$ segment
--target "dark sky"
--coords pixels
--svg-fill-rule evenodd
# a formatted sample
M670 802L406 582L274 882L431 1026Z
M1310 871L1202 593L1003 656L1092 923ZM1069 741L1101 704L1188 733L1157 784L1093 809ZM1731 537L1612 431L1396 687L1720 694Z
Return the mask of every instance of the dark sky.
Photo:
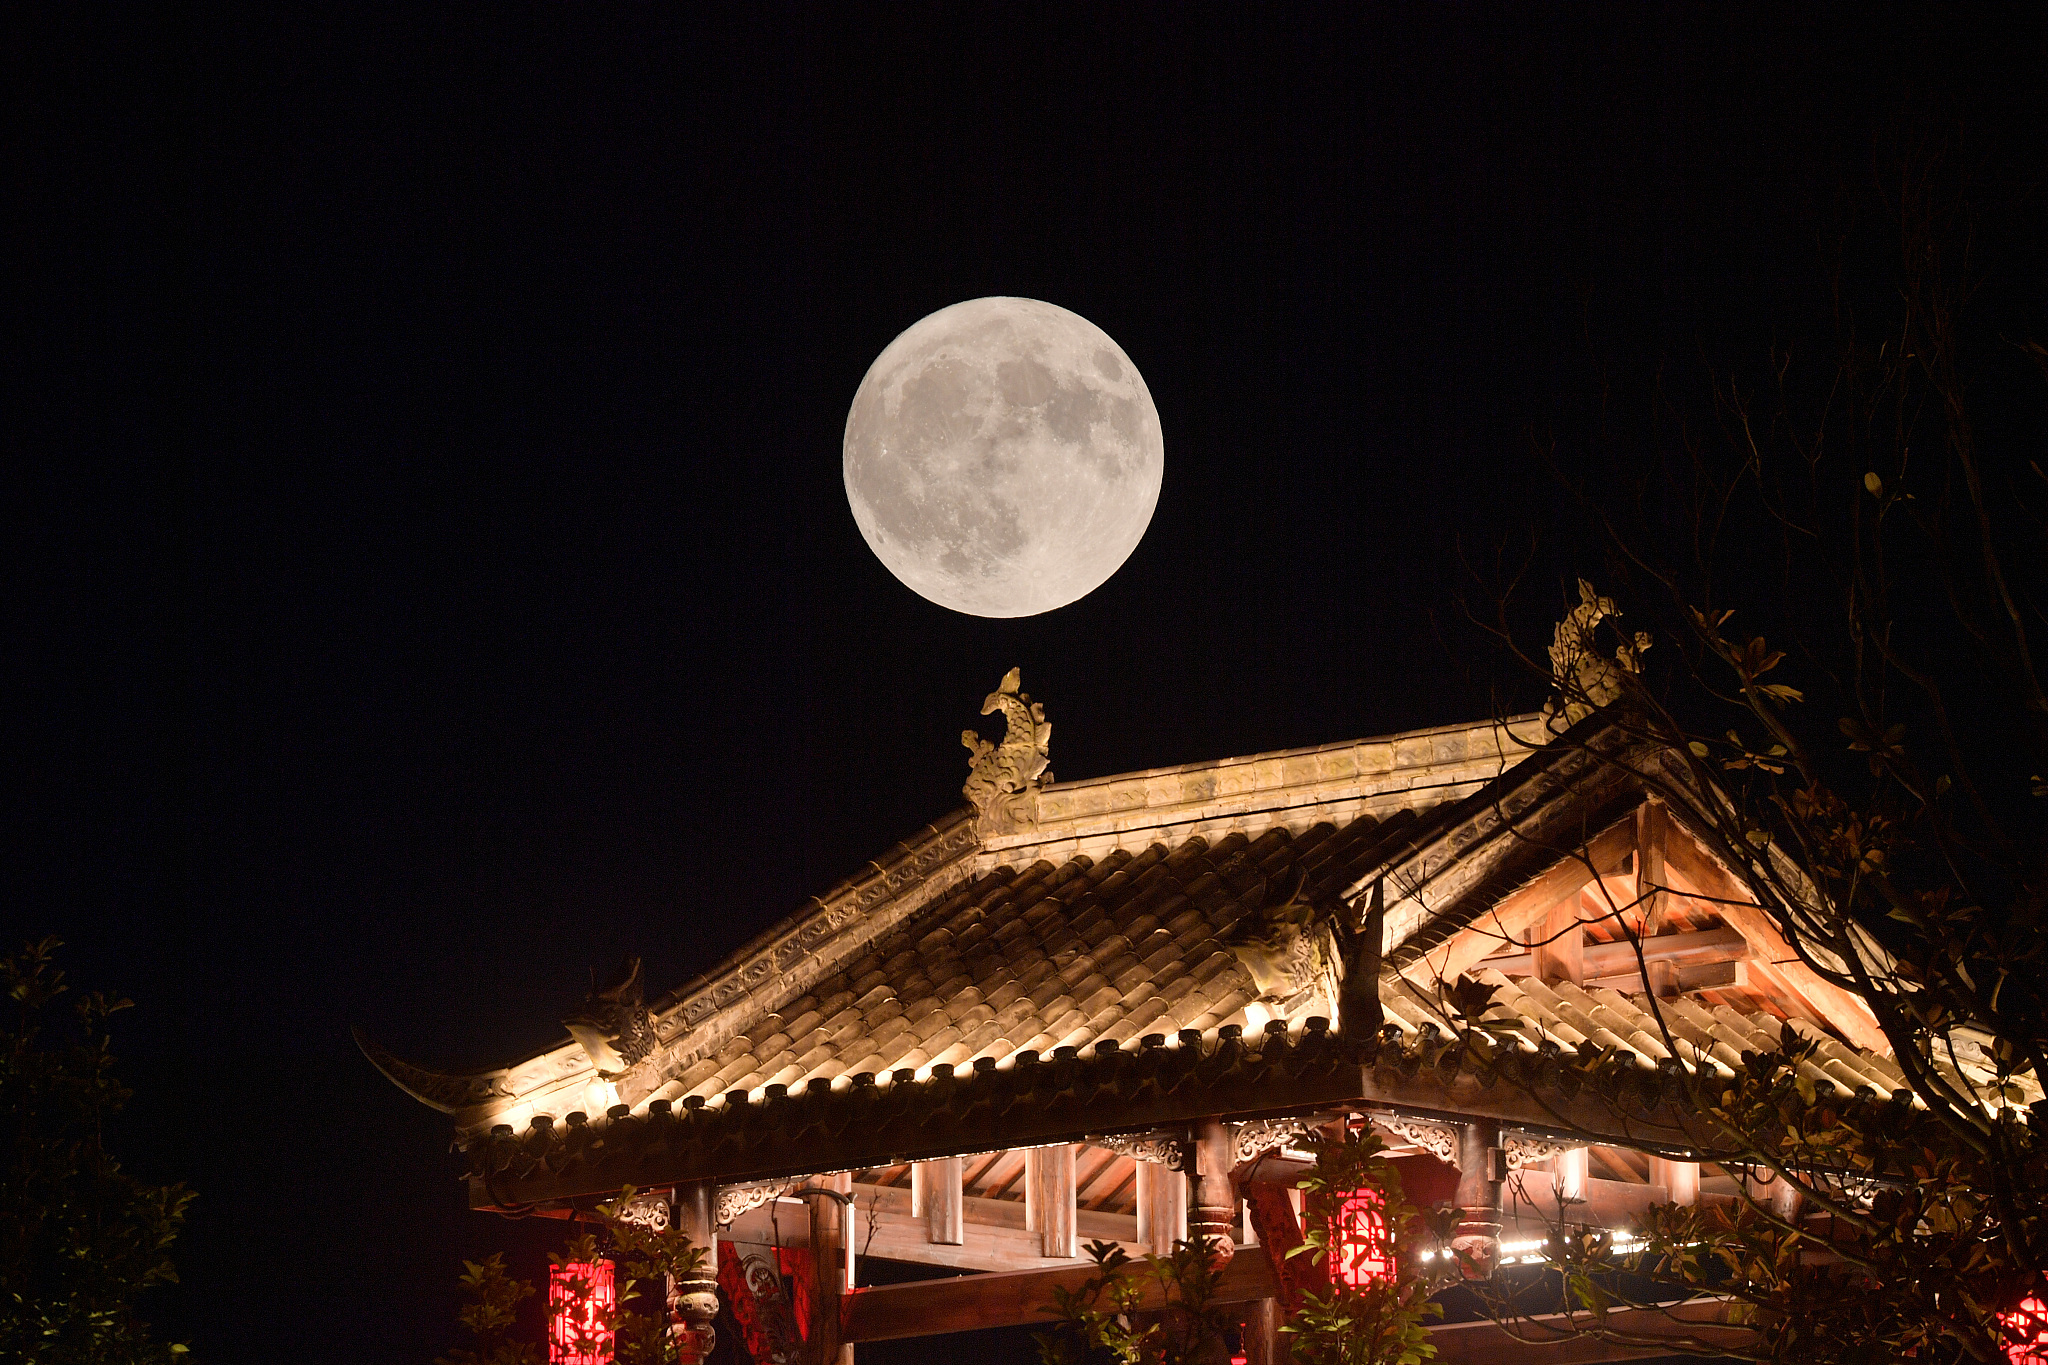
M451 1343L457 1262L505 1246L531 1274L558 1228L466 1213L443 1120L386 1084L353 1050L351 1022L429 1065L491 1066L551 1043L588 974L637 951L661 992L959 802L961 728L1012 663L1055 721L1054 771L1075 778L1476 718L1504 675L1455 618L1460 556L1536 539L1540 606L1597 559L1531 449L1532 434L1584 432L1600 410L1647 411L1656 374L1828 337L1827 244L1870 203L1902 129L1928 128L1968 149L1982 195L2040 208L2045 23L2040 9L1389 6L1339 27L1297 8L900 6L827 11L340 8L282 15L128 16L102 32L52 26L15 50L21 345L9 347L8 839L0 920L11 938L57 932L76 980L134 996L120 1046L137 1098L121 1139L134 1169L201 1192L159 1320L212 1361L426 1361ZM866 549L845 506L838 452L847 406L868 364L897 332L946 303L993 293L1045 298L1103 326L1143 370L1166 431L1166 485L1146 540L1103 589L1049 616L1009 622L955 616L900 587Z

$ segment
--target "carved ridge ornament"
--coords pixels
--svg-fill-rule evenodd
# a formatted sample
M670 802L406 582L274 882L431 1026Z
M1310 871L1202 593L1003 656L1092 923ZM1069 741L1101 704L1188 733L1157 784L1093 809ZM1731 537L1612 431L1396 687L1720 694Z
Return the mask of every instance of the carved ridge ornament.
M1448 1124L1396 1115L1374 1115L1372 1121L1387 1132L1421 1148L1439 1160L1454 1166L1458 1164L1459 1135L1456 1129Z
M1523 1133L1509 1133L1504 1138L1506 1168L1511 1171L1585 1147L1587 1144Z
M1300 1119L1252 1120L1238 1127L1233 1140L1235 1165L1244 1165L1298 1138L1307 1137L1313 1130L1307 1121Z
M1003 740L993 744L971 729L961 731L961 742L970 753L970 771L962 791L979 813L978 829L985 834L1010 834L1037 825L1036 792L1050 777L1048 770L1051 727L1042 707L1021 690L1020 668L1011 668L997 689L986 696L980 714L1003 714L1006 728Z
M1555 629L1549 654L1557 696L1545 707L1555 729L1561 729L1616 701L1623 691L1622 674L1641 672L1641 654L1652 646L1648 633L1621 634L1622 642L1610 657L1602 651L1596 634L1600 624L1623 614L1613 598L1600 595L1586 579L1577 580L1581 601Z
M643 1002L641 958L628 954L617 973L604 986L595 986L563 1021L601 1077L612 1078L624 1073L656 1050L657 1038L653 1017Z

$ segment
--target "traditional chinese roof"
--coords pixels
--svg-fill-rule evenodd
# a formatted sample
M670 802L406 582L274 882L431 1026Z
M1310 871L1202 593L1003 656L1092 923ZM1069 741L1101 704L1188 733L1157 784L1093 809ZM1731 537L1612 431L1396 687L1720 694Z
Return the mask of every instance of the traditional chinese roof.
M1595 891L1632 897L1640 794L1583 746L1537 746L1534 717L1037 787L997 825L967 809L929 826L705 974L653 1003L647 1044L621 1070L601 1072L590 1048L571 1041L503 1069L462 1077L432 1076L371 1050L392 1079L453 1116L479 1179L472 1199L493 1205L649 1178L745 1180L807 1170L868 1168L940 1154L1054 1139L1064 1126L1128 1132L1191 1114L1297 1111L1360 1096L1360 1062L1421 1107L1456 1111L1457 1070L1435 1075L1444 1015L1432 972L1471 972L1498 989L1497 1017L1513 1017L1525 1052L1591 1041L1653 1074L1671 1053L1641 993L1536 981L1509 918L1588 891L1567 853L1589 850ZM1664 1015L1695 1065L1726 1066L1791 1020L1826 1042L1813 1064L1830 1083L1889 1092L1899 1075L1857 1020L1842 1028L1794 964L1720 969ZM1345 1053L1328 1029L1337 1009L1327 940L1292 929L1321 906L1354 902L1376 881L1386 901L1385 1050L1371 1059ZM1664 926L1695 958L1786 958L1703 899L1669 905ZM1710 875L1696 849L1672 862L1699 880Z
M728 1093L950 1064L1197 1026L1211 1031L1259 995L1218 936L1297 868L1315 873L1314 891L1340 891L1387 838L1483 787L1525 754L1528 745L1489 722L1045 786L1034 792L1035 818L1028 827L996 833L968 807L926 827L705 973L652 1003L654 1049L623 1072L607 1076L574 1040L507 1067L459 1077L428 1073L373 1050L373 1061L422 1101L451 1113L463 1134L532 1118L700 1097L716 1108ZM1536 734L1532 717L1509 723Z

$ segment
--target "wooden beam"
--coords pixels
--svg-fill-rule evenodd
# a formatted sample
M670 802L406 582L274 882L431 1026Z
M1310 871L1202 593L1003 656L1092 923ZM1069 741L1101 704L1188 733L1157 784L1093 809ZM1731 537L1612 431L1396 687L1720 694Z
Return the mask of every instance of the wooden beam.
M1024 1208L1020 1201L963 1197L963 1240L957 1245L930 1241L928 1215L913 1215L907 1188L853 1184L855 1249L858 1256L981 1271L1043 1268L1046 1264L1040 1233L1024 1230ZM736 1241L808 1247L808 1212L795 1202L781 1201L757 1208L735 1220L722 1234ZM1124 1244L1131 1255L1141 1257L1146 1250L1137 1243L1134 1215L1079 1209L1076 1223L1081 1242L1100 1240Z
M1726 928L1653 936L1641 940L1642 960L1647 963L1666 962L1679 969L1741 961L1751 956L1750 944L1739 930ZM1584 945L1582 956L1586 981L1590 983L1606 978L1638 975L1638 961L1635 945L1625 941ZM1512 977L1535 975L1534 952L1484 959L1480 965Z
M1586 864L1590 862L1603 878L1621 867L1632 856L1635 842L1634 817L1626 818L1609 827L1584 846L1583 855L1572 852L1474 918L1472 923L1401 971L1418 984L1453 980L1506 942L1527 942L1532 928L1541 922L1555 906L1574 899L1596 877ZM1624 889L1613 892L1622 901L1629 899Z
M1487 1320L1433 1326L1428 1333L1440 1365L1494 1365L1498 1362L1519 1360L1540 1361L1547 1365L1602 1365L1607 1362L1673 1355L1675 1346L1621 1347L1577 1335L1562 1317L1546 1316L1519 1320L1511 1331ZM1736 1350L1757 1344L1755 1330L1731 1322L1738 1308L1724 1300L1704 1300L1662 1308L1616 1309L1605 1315L1603 1326L1639 1337L1700 1340L1719 1350Z
M1585 938L1577 895L1550 908L1538 929L1531 951L1533 974L1546 985L1564 981L1579 985L1585 978Z
M987 1272L1038 1270L1062 1264L1077 1265L1089 1263L1081 1256L1050 1262L1044 1255L1044 1234L1022 1228L969 1224L962 1242L957 1245L929 1242L923 1222L883 1216L870 1223L864 1206L856 1215L856 1249L862 1256L900 1263L949 1267L954 1269ZM1142 1258L1146 1251L1133 1240L1132 1219L1125 1217L1121 1234L1085 1238L1119 1243L1133 1258Z
M1558 1220L1609 1228L1624 1227L1641 1218L1653 1204L1674 1202L1666 1186L1588 1176L1579 1202L1559 1204L1556 1181L1545 1173L1525 1168L1509 1181L1512 1208L1510 1221L1520 1220L1525 1229L1530 1220L1553 1227ZM1700 1193L1693 1203L1731 1205L1735 1196Z
M1854 993L1828 982L1796 956L1769 917L1742 886L1690 836L1668 839L1665 851L1667 878L1673 889L1704 899L1703 907L1740 932L1749 943L1753 959L1781 979L1786 990L1821 1021L1836 1028L1855 1045L1890 1057L1892 1049L1868 1004Z
M689 1145L654 1150L633 1163L579 1163L559 1173L542 1168L523 1178L469 1176L468 1195L473 1208L502 1209L511 1198L536 1204L612 1194L624 1183L650 1189L712 1178L721 1184L803 1177L822 1163L861 1170L988 1149L996 1140L1013 1144L1081 1140L1101 1123L1100 1114L1058 1106L1038 1110L1016 1106L1002 1116L1000 1135L978 1117L962 1120L943 1109L880 1129L852 1126L827 1146L796 1144L772 1129L746 1144ZM1410 1076L1372 1067L1340 1067L1265 1080L1261 1085L1182 1083L1171 1090L1144 1090L1123 1104L1116 1121L1126 1131L1176 1127L1219 1114L1233 1121L1345 1109L1388 1109L1447 1119L1488 1117L1541 1132L1574 1132L1610 1142L1685 1141L1694 1117L1669 1104L1624 1123L1598 1094L1532 1096L1516 1087L1485 1083L1469 1071L1450 1078L1429 1067Z
M1050 1324L1054 1288L1076 1290L1096 1272L1091 1264L1051 1269L971 1276L855 1290L845 1298L843 1340L850 1343L917 1337L994 1327ZM1264 1256L1238 1256L1222 1270L1212 1304L1233 1305L1274 1297L1278 1288ZM1135 1282L1143 1288L1137 1311L1155 1310L1166 1306L1165 1292L1154 1277L1139 1274Z
M1610 989L1625 995L1636 995L1664 990L1670 993L1658 998L1670 998L1706 990L1751 989L1756 987L1750 976L1751 962L1740 961L1681 968L1674 968L1653 961L1648 964L1655 982L1659 965L1667 969L1661 985L1648 984L1641 975L1632 974L1588 978L1583 984L1586 989Z
M1637 928L1639 937L1649 939L1662 934L1665 905L1670 894L1662 889L1667 879L1664 850L1669 823L1663 816L1662 803L1652 797L1638 808L1638 842L1636 854L1636 875L1638 902ZM1679 969L1670 961L1646 959L1642 963L1643 985L1645 992L1659 999L1673 999L1685 993L1688 988L1681 982Z

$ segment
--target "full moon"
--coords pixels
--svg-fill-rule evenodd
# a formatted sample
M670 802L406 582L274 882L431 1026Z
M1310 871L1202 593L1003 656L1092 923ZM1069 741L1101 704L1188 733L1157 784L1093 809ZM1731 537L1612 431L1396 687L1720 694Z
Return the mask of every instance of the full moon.
M845 428L843 474L850 507L866 543L897 578L928 600L964 614L1005 618L1041 614L1075 601L1107 581L1138 545L1155 510L1163 478L1163 441L1156 406L1139 372L1115 341L1088 320L1056 306L1028 298L992 297L962 302L933 313L900 334L873 362L854 397Z

